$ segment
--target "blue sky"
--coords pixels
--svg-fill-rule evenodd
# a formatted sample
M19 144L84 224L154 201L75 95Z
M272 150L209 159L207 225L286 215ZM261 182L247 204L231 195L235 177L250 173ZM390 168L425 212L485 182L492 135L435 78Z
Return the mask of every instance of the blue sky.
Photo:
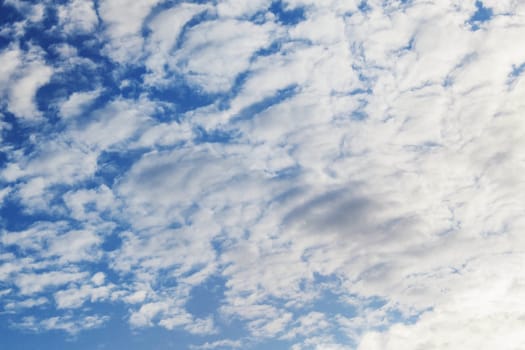
M524 70L525 64L523 4L510 0L459 1L263 0L170 1L154 0L73 0L53 1L3 0L0 10L0 349L282 349L301 350L457 348L470 349L518 348L525 342L523 314L523 259L525 140Z

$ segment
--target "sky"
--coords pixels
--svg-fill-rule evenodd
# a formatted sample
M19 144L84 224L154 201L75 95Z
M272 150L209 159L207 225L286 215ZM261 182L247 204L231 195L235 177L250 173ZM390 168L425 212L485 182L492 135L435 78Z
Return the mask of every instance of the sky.
M215 0L211 1L145 0L2 0L0 6L0 349L19 350L81 349L178 350L246 349L250 350L521 349L525 341L525 181L525 2L516 0Z

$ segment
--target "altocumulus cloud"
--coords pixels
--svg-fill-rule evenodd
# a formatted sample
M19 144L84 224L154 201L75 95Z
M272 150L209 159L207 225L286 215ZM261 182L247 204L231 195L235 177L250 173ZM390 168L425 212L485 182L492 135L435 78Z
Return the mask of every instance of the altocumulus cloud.
M390 0L267 0L167 1L155 0L43 1L5 0L0 13L0 343L10 349L42 348L217 349L518 349L525 344L525 269L525 181L525 45L525 3L511 0Z

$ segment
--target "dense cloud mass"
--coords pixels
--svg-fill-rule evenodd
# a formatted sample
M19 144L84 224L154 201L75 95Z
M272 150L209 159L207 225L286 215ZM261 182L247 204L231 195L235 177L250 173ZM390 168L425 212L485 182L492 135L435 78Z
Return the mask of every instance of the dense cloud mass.
M5 0L0 7L0 340L10 349L42 348L217 349L367 350L382 349L520 349L525 343L525 201L525 44L525 2L512 0L322 0L219 0L213 1L143 0Z

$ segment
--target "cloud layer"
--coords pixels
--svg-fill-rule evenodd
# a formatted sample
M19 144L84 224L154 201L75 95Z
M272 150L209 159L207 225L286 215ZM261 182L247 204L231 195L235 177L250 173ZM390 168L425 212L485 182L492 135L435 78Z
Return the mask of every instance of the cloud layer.
M495 349L503 343L516 350L523 342L525 276L523 272L525 189L525 103L525 47L518 44L525 33L525 5L515 1L306 1L207 1L109 0L30 3L10 0L3 3L0 36L0 297L1 330L12 337L28 330L40 335L58 329L76 338L85 331L103 333L124 322L132 338L149 329L163 329L178 335L180 347L195 349L278 348L303 349L411 349L430 348Z

